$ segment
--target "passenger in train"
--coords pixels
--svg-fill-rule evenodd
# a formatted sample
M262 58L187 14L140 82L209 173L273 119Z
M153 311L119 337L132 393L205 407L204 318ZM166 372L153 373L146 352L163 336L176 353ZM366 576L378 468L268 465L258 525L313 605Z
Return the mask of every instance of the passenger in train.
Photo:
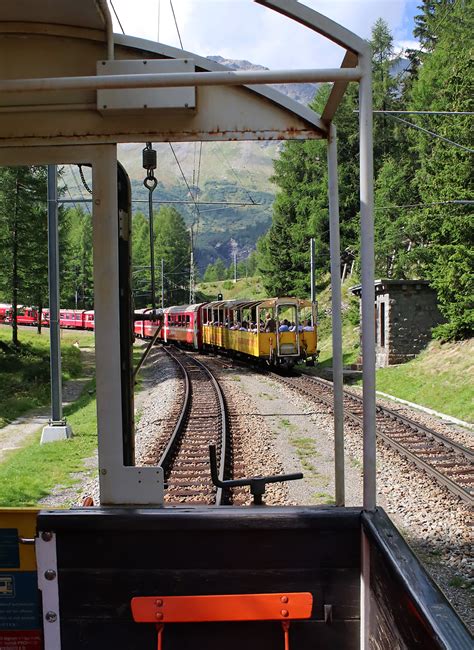
M295 332L296 330L296 326L295 322L291 322L290 326L289 327L289 331L291 332Z
M284 319L280 326L278 331L280 332L289 331L289 321L286 319Z
M244 320L239 328L239 331L248 331L248 323L245 321Z
M266 317L265 332L275 332L276 330L276 322L273 318L271 314L272 313L267 313Z
M314 331L314 327L311 325L311 321L309 319L304 322L303 332L304 331Z

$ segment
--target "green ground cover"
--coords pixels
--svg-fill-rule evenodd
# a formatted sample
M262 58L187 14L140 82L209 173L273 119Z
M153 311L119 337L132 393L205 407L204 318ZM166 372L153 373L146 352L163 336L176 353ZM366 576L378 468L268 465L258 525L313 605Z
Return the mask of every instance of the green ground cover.
M7 326L1 326L0 331L0 427L4 426L28 410L49 404L50 400L49 330L43 330L42 334L38 335L35 330L21 329L19 333L20 347L16 351L11 344L11 329ZM70 331L62 331L61 336L62 370L63 381L82 375L82 367L80 350L73 344L77 342L82 347L93 346L94 337L91 333Z
M41 433L34 435L21 450L9 453L4 462L0 463L0 507L25 507L36 506L39 500L49 494L57 484L66 487L71 486L75 480L72 473L84 470L84 459L92 456L97 445L96 410L96 402L94 392L94 383L92 379L87 388L76 402L63 411L74 433L74 437L70 439L42 445L39 444Z
M431 342L427 349L411 362L377 370L376 388L381 391L467 421L474 422L474 338L463 342L442 344L436 341Z
M260 276L246 278L240 279L235 283L231 280L218 281L214 282L204 282L197 285L197 290L199 298L205 301L217 300L217 295L221 292L224 300L243 299L247 298L256 300L268 297L263 285Z

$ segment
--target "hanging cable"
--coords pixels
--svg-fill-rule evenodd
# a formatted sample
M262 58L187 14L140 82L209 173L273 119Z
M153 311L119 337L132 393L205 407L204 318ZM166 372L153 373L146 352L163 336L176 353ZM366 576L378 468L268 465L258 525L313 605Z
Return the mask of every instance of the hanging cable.
M120 20L117 12L113 4L112 0L110 0L110 3L116 18L118 22L122 32L125 36L125 32L123 28L122 24Z
M145 147L142 152L143 168L148 172L144 180L144 185L149 193L149 222L150 244L150 264L151 286L151 299L153 314L154 316L156 312L155 272L154 257L154 237L153 214L153 193L157 185L157 180L154 174L157 164L157 153L152 147L152 142L147 142Z
M181 48L182 49L184 49L183 46L181 38L177 21L173 5L172 0L170 0L170 4L174 20L178 36Z

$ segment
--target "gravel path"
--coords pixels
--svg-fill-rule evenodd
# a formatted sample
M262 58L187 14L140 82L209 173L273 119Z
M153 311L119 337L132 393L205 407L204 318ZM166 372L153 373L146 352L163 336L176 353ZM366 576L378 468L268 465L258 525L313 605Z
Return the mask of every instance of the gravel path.
M34 435L42 428L48 424L51 412L49 407L43 407L28 412L14 421L4 427L0 428L0 463L9 451L19 449ZM85 386L90 380L93 373L94 361L94 349L85 348L81 350L81 355L83 366L83 376L68 381L64 383L62 393L62 401L63 407L72 403L79 398Z

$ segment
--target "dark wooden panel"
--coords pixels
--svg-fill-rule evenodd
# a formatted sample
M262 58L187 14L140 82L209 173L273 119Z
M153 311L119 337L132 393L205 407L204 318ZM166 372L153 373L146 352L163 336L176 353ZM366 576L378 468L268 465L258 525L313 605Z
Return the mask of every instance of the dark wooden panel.
M359 619L360 604L359 571L355 569L305 570L295 571L290 568L284 571L223 572L210 569L205 572L200 570L188 571L138 571L89 571L73 572L69 570L60 572L61 615L69 620L98 618L131 621L131 613L128 604L133 596L174 595L197 595L295 591L310 591L313 595L313 619L324 620L324 604L333 605L333 620Z
M297 528L345 530L360 528L360 508L314 507L226 507L215 508L209 507L176 507L140 509L126 508L79 508L75 510L65 510L41 511L38 516L38 530L73 531L81 531L92 530L96 533L103 531L125 531L178 530L182 532L199 528L204 530L282 530L286 528L293 530Z
M359 620L360 510L313 508L245 508L197 509L184 508L152 510L84 510L66 513L42 513L39 518L39 529L56 531L63 645L69 650L110 647L153 649L155 641L153 626L135 624L131 618L130 599L137 595L164 595L274 592L279 591L312 591L315 603L311 620L295 624L292 635L295 648L358 648ZM283 647L283 636L278 623L229 624L169 626L165 647L184 649L223 650L266 650ZM325 603L333 606L333 623L323 623Z
M370 542L370 570L371 606L370 619L371 647L377 650L397 648L411 650L451 649L462 650L472 650L473 644L472 637L440 591L425 571L418 560L385 513L381 509L374 513L364 513L362 517L363 526Z
M262 623L230 623L170 625L165 629L164 644L165 649L174 650L247 650L283 650L283 635L279 622ZM74 625L62 631L62 645L69 650L97 650L101 648L118 648L125 650L156 650L156 633L153 625L135 624L133 628L120 623L106 625L95 622L78 626ZM327 649L336 650L359 650L360 645L358 620L349 622L328 624L321 623L301 622L293 623L290 629L291 647L297 650Z
M60 566L66 568L114 568L126 566L130 569L151 569L163 567L185 569L192 568L206 570L209 566L218 569L284 568L289 565L295 568L309 568L316 564L321 567L358 567L360 563L360 533L356 530L341 531L329 529L313 531L309 529L281 530L277 533L263 530L221 531L196 530L192 531L150 531L136 532L122 531L58 533L57 552Z

